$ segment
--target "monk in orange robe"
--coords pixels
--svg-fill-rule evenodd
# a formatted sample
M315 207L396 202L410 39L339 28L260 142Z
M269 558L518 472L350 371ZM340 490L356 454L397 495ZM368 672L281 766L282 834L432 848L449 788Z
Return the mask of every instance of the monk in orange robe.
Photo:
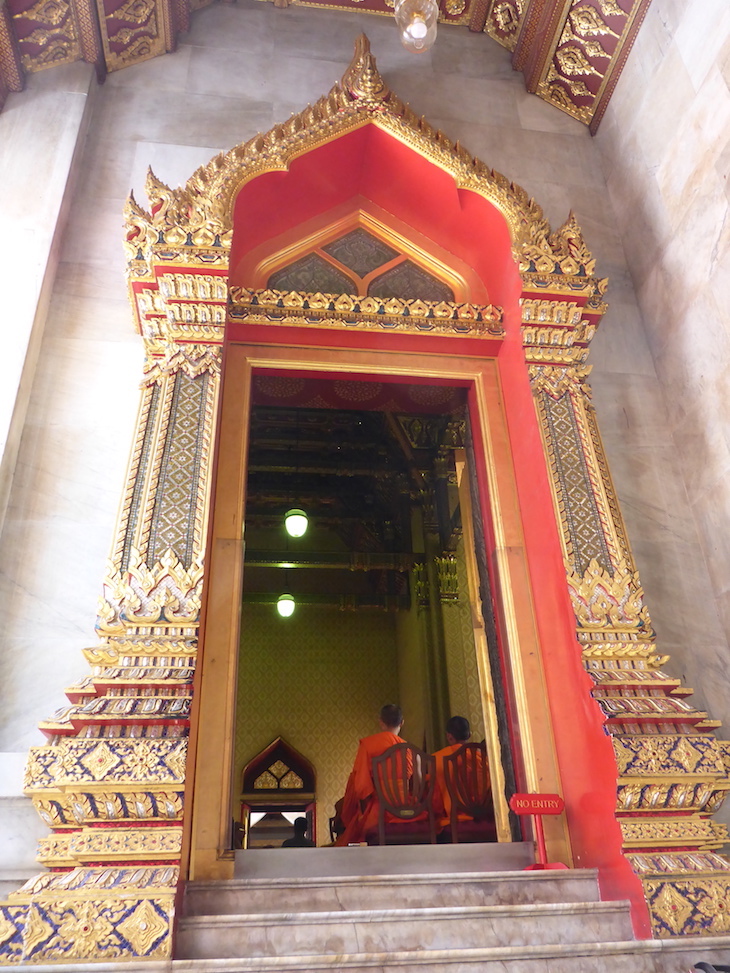
M465 743L469 741L471 734L469 722L465 717L453 716L448 721L446 727L446 737L448 746L434 753L436 761L436 786L434 794L434 809L437 816L437 822L442 828L450 825L451 800L445 780L444 765L444 758L454 753ZM459 814L458 819L466 821L471 820L468 815ZM487 767L487 780L489 783L489 771Z
M406 742L399 735L403 722L403 715L400 707L393 704L387 704L381 709L379 719L380 732L364 738L360 740L354 764L347 783L340 816L345 829L335 842L335 846L345 846L349 844L364 841L367 833L377 827L379 806L372 775L372 760L381 755L393 745Z

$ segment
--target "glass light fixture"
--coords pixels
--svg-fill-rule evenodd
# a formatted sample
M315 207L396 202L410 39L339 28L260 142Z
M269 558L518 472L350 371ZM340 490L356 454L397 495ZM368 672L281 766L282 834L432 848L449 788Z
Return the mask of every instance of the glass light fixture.
M404 47L410 51L421 53L430 49L433 45L436 37L438 16L439 9L436 0L396 0L394 10L396 22L400 31L401 41Z
M292 595L288 593L280 595L277 601L277 610L281 617L290 617L294 612L296 605L295 601Z
M301 537L306 533L308 526L308 517L304 510L297 508L291 508L285 515L284 521L286 530L289 535L293 537Z

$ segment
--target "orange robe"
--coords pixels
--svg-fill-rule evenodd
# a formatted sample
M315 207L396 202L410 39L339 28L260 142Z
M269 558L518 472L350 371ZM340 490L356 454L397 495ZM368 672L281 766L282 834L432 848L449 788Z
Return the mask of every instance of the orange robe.
M352 771L349 776L345 792L341 817L346 829L335 842L335 846L346 846L351 843L363 841L368 831L377 827L379 806L372 776L372 760L381 755L394 744L407 742L391 731L383 731L360 740Z
M450 825L451 803L451 798L446 785L444 767L444 758L458 751L463 744L459 743L446 747L434 753L436 764L436 786L434 794L434 810L437 816L437 822L442 828ZM458 820L463 821L472 820L469 816L463 813L458 815ZM487 780L489 783L489 771L487 767Z

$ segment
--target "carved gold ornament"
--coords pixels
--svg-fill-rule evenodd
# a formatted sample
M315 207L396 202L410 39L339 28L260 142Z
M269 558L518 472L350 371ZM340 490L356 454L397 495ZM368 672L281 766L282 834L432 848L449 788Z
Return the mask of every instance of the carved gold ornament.
M679 817L663 817L652 820L625 818L620 821L625 847L660 846L676 846L685 847L689 845L703 849L721 848L728 840L727 826L696 815Z
M153 261L164 262L163 250L179 266L189 260L199 263L202 258L219 264L230 248L233 204L241 186L260 173L274 169L286 169L295 157L367 123L379 126L452 175L458 188L471 190L487 198L504 215L511 232L515 254L525 271L539 267L540 272L575 273L581 270L580 257L565 248L565 239L556 240L557 251L550 239L550 228L539 207L522 189L488 167L415 114L386 85L379 73L366 36L360 35L354 59L342 79L327 96L264 135L258 135L198 169L184 187L172 190L149 173L146 188L151 210L147 213L131 196L125 210L127 225L126 246L130 264L130 281L150 274ZM583 272L590 275L591 270L582 265Z
M492 305L369 297L361 297L354 295L330 295L232 287L230 315L232 321L290 326L312 326L349 329L443 334L473 337L503 337L502 310Z
M600 75L600 73L590 62L585 56L582 48L574 44L567 44L556 51L556 59L561 70L568 75Z
M124 631L127 623L142 626L170 623L176 627L188 627L196 623L199 617L203 572L202 558L198 557L190 569L185 569L173 552L168 550L162 559L149 568L142 560L139 552L133 549L128 570L122 573L111 566L104 582L104 596L99 602L99 632L111 634Z
M612 575L592 559L584 576L579 576L572 571L568 573L568 582L574 611L579 624L585 628L600 628L607 627L618 628L631 627L651 631L651 623L648 611L644 603L644 595L637 572L628 566L625 561L620 561Z
M591 35L608 35L618 39L619 35L614 31L603 21L594 7L587 4L579 6L575 6L570 10L569 19L573 29L582 39Z

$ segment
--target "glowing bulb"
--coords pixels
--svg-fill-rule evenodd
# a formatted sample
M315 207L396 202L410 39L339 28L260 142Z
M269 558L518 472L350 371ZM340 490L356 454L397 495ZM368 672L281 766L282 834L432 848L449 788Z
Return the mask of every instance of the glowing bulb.
M278 598L277 605L277 610L281 617L290 617L294 612L296 605L294 598L291 594L285 593Z
M436 36L439 8L436 0L394 0L394 9L395 19L400 30L401 41L408 50L418 53L426 52L433 46Z
M415 40L422 40L426 36L428 29L426 22L422 15L415 13L412 20L406 29L409 36Z
M308 518L306 512L298 508L293 508L288 511L285 516L285 527L288 534L293 537L301 537L306 533L308 526Z

